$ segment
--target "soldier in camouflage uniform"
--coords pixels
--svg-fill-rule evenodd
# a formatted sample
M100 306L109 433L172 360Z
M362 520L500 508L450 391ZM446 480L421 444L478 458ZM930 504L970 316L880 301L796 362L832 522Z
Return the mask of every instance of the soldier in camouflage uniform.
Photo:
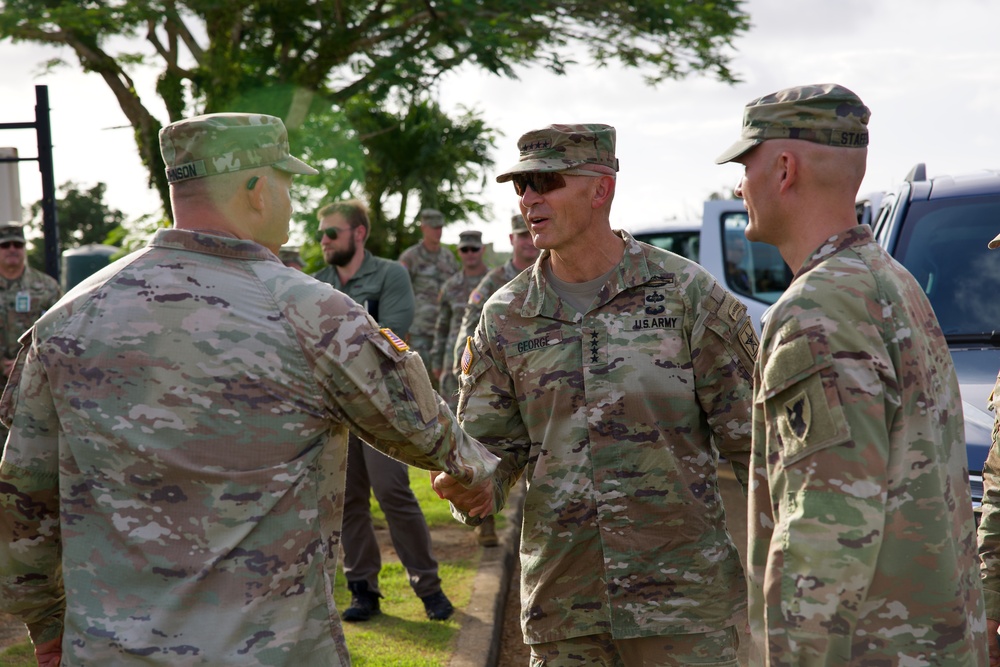
M2 380L0 386L5 385L20 347L17 339L49 308L58 300L62 293L58 282L49 276L28 266L26 262L25 238L23 228L19 225L0 226L0 342L3 346L2 355ZM6 426L0 425L0 446L6 439L8 432Z
M431 367L430 353L433 345L438 309L438 296L445 281L460 270L460 264L451 251L441 245L442 228L446 224L440 211L428 208L420 212L421 241L402 252L398 260L409 272L416 303L416 310L407 340L411 348L418 352L427 367Z
M284 125L275 117L251 114L214 114L176 122L161 130L160 140L172 196L177 228L157 231L148 246L91 276L34 324L0 403L0 418L13 425L0 466L0 609L25 621L42 663L61 657L65 665L233 665L344 666L350 663L331 594L338 553L348 428L407 463L458 475L469 484L490 478L497 460L459 430L449 408L433 391L420 359L390 329L382 329L349 297L281 263L276 254L287 239L292 175L316 172L289 154Z
M522 271L532 265L538 257L539 251L535 246L522 215L518 213L512 216L509 238L512 248L512 257L501 266L490 270L470 294L464 312L458 335L454 342L452 368L453 375L457 379L461 373L461 358L469 338L473 336L486 301L496 290L508 283ZM479 544L489 547L498 545L499 541L496 532L494 515L489 515L476 528Z
M468 231L460 234L458 248L461 254L462 270L449 278L442 287L439 299L439 310L433 345L431 352L432 374L439 380L439 392L453 409L457 409L458 395L458 377L453 368L452 358L470 294L485 276L488 269L483 260L482 232ZM491 547L498 544L494 517L490 515L476 528L480 545Z
M982 590L976 571L975 530L969 489L959 386L947 346L931 306L916 281L874 241L869 227L857 225L854 201L866 169L869 110L854 93L836 84L788 88L748 103L741 138L716 161L742 163L746 170L736 190L749 212L747 239L774 244L796 276L765 320L755 374L748 560L753 661L761 665L984 665L987 658Z
M62 296L60 286L53 278L28 266L26 262L26 242L23 229L20 225L9 224L0 226L0 340L3 346L2 357L4 381L8 377L20 347L17 339L49 308Z
M990 667L1000 667L1000 576L1000 374L989 398L989 407L995 414L992 436L992 443L984 467L983 476L984 490L981 519L978 531L979 550L981 562L981 578L984 589L984 598L987 621L987 632L989 651ZM997 249L1000 245L1000 234L988 243L989 249Z
M453 409L457 408L458 392L458 384L457 375L453 373L452 356L470 294L484 277L489 269L483 260L482 232L467 231L460 234L458 249L461 254L462 270L449 278L442 287L438 300L439 311L434 334L434 342L431 352L431 370L433 375L438 378L440 388L439 392Z
M534 664L555 667L584 664L623 665L737 664L738 626L745 617L745 583L740 558L728 532L718 484L719 453L726 455L745 490L750 442L751 374L757 340L744 306L699 265L611 229L610 209L616 186L615 129L605 125L553 125L520 137L520 162L497 177L499 182L513 181L521 211L542 254L536 264L491 296L464 355L459 414L464 428L502 458L492 490L499 511L520 475L528 478L520 546L522 627ZM435 478L435 489L452 500L461 519L477 523L461 511L466 501L444 474Z
M461 374L461 357L468 339L474 334L486 301L496 290L508 283L522 271L532 265L538 257L539 251L535 246L522 215L518 213L512 216L509 238L512 248L512 257L501 266L490 270L469 295L468 303L465 308L460 329L453 350L453 372L456 378Z

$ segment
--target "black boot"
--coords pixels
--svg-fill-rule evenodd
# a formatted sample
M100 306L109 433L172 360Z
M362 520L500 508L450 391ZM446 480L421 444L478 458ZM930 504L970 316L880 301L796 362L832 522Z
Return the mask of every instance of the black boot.
M442 591L421 598L424 604L427 617L431 620L446 620L452 616L454 609L450 601Z
M352 594L351 605L344 612L342 616L344 621L352 622L367 621L372 617L381 614L379 599L383 596L376 592L370 591L366 580L356 582L348 582L348 588Z

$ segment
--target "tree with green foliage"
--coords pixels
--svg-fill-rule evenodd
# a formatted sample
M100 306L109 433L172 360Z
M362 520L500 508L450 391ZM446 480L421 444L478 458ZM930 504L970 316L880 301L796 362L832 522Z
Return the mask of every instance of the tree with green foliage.
M130 74L134 67L154 65L159 68L157 90L171 121L199 113L246 110L282 116L299 146L299 133L311 113L344 108L351 100L366 99L381 103L396 93L415 100L443 74L468 63L498 75L516 77L519 67L539 64L562 75L572 60L569 54L581 48L598 68L615 61L641 69L650 83L704 72L734 82L726 49L750 24L738 0L552 0L464 0L385 3L374 0L104 0L5 0L0 15L0 38L69 47L83 69L101 75L134 129L139 152L170 216L168 189L156 137L161 124L141 99Z
M468 111L456 120L445 114L435 102L416 102L400 114L367 104L359 98L346 104L346 112L366 153L363 189L370 206L371 236L366 247L377 255L394 257L420 238L413 222L421 209L428 207L440 210L448 221L463 218L471 213L482 217L484 206L471 196L468 190L470 183L478 182L480 192L486 184L487 170L494 164L488 153L495 144L494 133L486 127L483 120ZM386 203L393 201L396 215L390 218L386 213Z
M58 223L58 238L61 251L89 244L104 244L120 229L125 220L125 214L117 209L110 208L104 200L107 185L101 181L88 189L72 181L67 181L58 188L56 202L56 212ZM42 242L33 244L27 258L30 265L44 272L44 250ZM42 222L42 202L38 201L30 206L27 227L41 230Z

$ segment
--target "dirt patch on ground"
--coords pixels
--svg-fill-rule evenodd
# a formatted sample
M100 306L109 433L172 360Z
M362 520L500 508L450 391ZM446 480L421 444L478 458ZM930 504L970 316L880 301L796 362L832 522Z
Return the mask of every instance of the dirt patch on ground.
M475 530L456 521L453 526L437 526L432 531L432 551L434 558L440 562L467 560L481 548L478 544ZM376 536L378 541L383 562L399 562L399 558L393 547L388 529L382 528L376 528Z
M8 614L0 613L0 651L27 639L27 632L23 623Z

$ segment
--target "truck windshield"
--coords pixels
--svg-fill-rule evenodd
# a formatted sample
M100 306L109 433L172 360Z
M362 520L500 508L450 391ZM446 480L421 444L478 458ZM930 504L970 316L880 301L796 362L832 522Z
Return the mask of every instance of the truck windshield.
M986 244L1000 232L1000 195L995 195L912 202L893 255L911 272L926 293L946 336L989 336L1000 327L1000 300L995 298L1000 289L1000 251L990 251Z

